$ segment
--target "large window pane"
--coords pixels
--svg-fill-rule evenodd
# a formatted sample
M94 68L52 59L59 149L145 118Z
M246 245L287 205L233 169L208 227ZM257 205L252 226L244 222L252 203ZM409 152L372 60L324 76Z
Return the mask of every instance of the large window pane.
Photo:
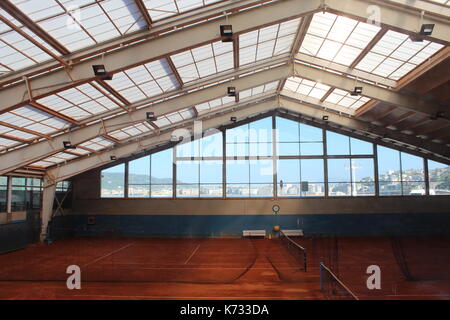
M353 181L352 190L352 196L371 196L375 195L374 167L374 163L373 159L351 159L352 169L352 183Z
M442 163L436 162L428 159L428 170L430 191L430 195L450 195L450 166Z
M172 185L173 175L173 149L168 149L151 155L151 184L167 184Z
M353 138L350 138L350 142L351 152L352 155L372 155L373 153L373 144L365 141Z
M328 159L328 168L329 190L329 196L351 196L351 164L350 159Z
M128 190L128 196L131 198L148 198L150 195L150 185L129 185Z
M116 166L106 169L101 172L101 197L115 198L124 197L124 192L125 170L125 164L121 164Z
M270 143L250 143L249 146L249 155L252 156L264 156L262 157L272 156L272 144Z
M223 152L222 141L222 134L221 132L217 132L217 133L203 137L200 141L201 152L201 156L204 157L222 157Z
M348 155L350 154L349 141L349 137L344 135L339 134L329 131L327 131L327 151L328 155Z
M297 142L290 142L286 143L284 142L282 143L278 143L277 146L277 155L280 156L297 156L300 154L299 143Z
M272 142L272 117L268 117L263 119L252 122L249 125L249 141L252 142L256 142L263 143Z
M226 156L229 157L242 157L249 156L249 146L251 146L247 143L229 143L231 144L226 144Z
M222 182L222 162L220 161L210 160L206 160L204 161L200 161L200 183L203 184L221 184Z
M324 181L324 160L322 159L302 159L301 162L301 177L302 181L315 182L319 182L323 183Z
M149 185L150 183L150 156L146 156L129 162L129 173L128 182L130 185L135 184L144 184Z
M272 160L250 160L250 183L273 183L273 165Z
M226 173L227 177L227 184L248 184L250 180L249 171L249 161L247 160L228 160L227 163Z
M299 123L291 120L286 119L279 117L276 118L277 137L277 141L280 142L298 142L300 141L299 132Z
M249 136L248 125L245 125L226 130L226 142L229 143L248 143L249 141Z
M177 161L177 184L198 184L199 182L199 162L197 161Z
M401 152L402 180L403 182L414 181L424 181L424 162L423 158Z
M296 159L279 159L278 162L277 174L278 182L283 181L283 183L299 183L300 181L300 160Z
M187 141L184 140L176 146L176 153L177 157L198 157L199 155L199 140Z
M199 185L197 184L177 184L177 194L176 192L177 197L182 198L199 197Z
M301 123L300 126L300 141L303 142L319 142L323 141L323 133L322 129Z
M400 181L400 152L386 147L378 146L377 150L378 156L378 161L379 181L384 181L388 182L395 181ZM381 187L380 190L381 193Z
M323 143L301 143L300 146L300 154L303 156L319 155L323 155Z
M273 184L250 184L250 197L272 197L273 195Z
M248 184L227 184L226 192L226 196L229 197L249 197L250 190L249 189L250 185Z

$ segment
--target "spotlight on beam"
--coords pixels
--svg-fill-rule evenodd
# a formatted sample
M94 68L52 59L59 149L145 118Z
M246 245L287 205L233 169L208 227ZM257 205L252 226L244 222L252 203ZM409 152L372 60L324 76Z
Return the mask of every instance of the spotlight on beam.
M419 34L424 36L428 36L432 34L433 30L435 25L433 24L422 24Z
M357 85L351 93L350 92L351 96L357 96L361 95L363 88L358 86Z
M238 119L234 116L233 115L230 119L231 122L235 123L237 120Z
M227 89L227 93L229 97L235 97L236 95L236 88L234 87L228 87Z
M232 25L220 25L220 33L222 41L223 42L232 42L233 40L232 38L233 34L232 29Z
M72 145L70 141L63 141L63 145L65 149L75 149L77 148L73 145Z
M104 65L94 65L92 66L94 71L95 76L101 76L100 80L112 80L112 75L108 75L108 74Z
M328 121L329 117L330 116L324 115L322 118L323 121Z
M109 157L111 158L110 159L113 161L117 160L117 157L113 155Z
M157 117L154 114L154 112L147 112L146 115L146 119L149 121L157 121Z

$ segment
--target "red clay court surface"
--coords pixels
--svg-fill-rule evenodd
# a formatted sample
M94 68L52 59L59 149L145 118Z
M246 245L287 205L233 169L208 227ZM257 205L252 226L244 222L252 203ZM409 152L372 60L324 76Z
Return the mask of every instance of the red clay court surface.
M450 238L409 238L401 240L406 244L403 253L407 259L410 272L427 281L406 281L393 253L391 239L378 237L374 238L303 238L295 240L308 250L307 256L308 272L303 272L298 264L277 240L255 239L194 239L116 238L110 239L88 238L60 240L50 245L37 244L22 250L0 255L0 299L234 299L328 299L320 290L319 262L323 261L332 266L344 283L361 299L450 299ZM70 265L81 266L82 290L68 290L66 286L66 268ZM366 286L366 267L373 264L380 265L382 290L368 290Z

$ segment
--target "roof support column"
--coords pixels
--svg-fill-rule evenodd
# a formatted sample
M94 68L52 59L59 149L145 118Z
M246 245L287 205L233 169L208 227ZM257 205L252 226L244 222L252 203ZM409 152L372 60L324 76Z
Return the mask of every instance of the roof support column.
M55 195L56 187L56 183L50 181L46 175L44 178L44 184L42 200L41 221L41 228L40 241L43 242L48 238L48 225L51 219L53 212L53 206Z

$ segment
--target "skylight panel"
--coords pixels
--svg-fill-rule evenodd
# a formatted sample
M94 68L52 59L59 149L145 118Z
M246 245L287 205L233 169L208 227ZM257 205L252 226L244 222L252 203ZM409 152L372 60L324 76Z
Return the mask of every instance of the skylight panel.
M109 110L113 110L119 108L119 103L109 94L101 92L100 89L92 84L88 83L69 89L63 91L53 95L37 100L37 102L51 109L76 120L82 120L97 114L103 113Z
M253 88L239 92L239 97L240 99L244 99L250 97L260 94L266 93L267 92L276 90L278 86L279 82L280 81L275 81L270 83L266 84Z
M293 43L298 30L300 19L297 19L270 26L246 33L239 36L239 65L244 65L279 55L281 54L290 52Z
M53 162L51 162L42 160L31 164L30 166L35 167L42 167L46 168L56 164Z
M37 47L16 31L11 30L0 34L0 63L5 67L5 71L16 71L30 66L39 63L50 60L51 56ZM42 40L27 29L22 27L22 31L29 33L32 38L39 42L49 50L55 53L54 49L50 49Z
M98 151L106 148L109 146L113 145L113 142L102 137L97 137L95 138L90 140L79 145L82 147L96 151Z
M230 97L226 96L224 97L215 99L196 105L195 107L198 113L209 110L217 108L223 106L227 104L235 103L235 97Z
M367 54L358 64L355 68L369 72L384 77L394 80L398 80L408 73L420 64L428 59L445 46L425 40L421 42L415 42L411 41L408 35L389 30Z
M41 0L37 1L33 0L11 0L11 2L34 21L43 19L49 17L64 13L64 9L54 0Z
M186 120L191 119L195 117L195 112L191 109L193 108L187 108L182 110L168 114L158 117L158 121L152 122L160 128Z
M5 149L13 146L19 144L16 141L3 138L0 138L0 147L1 149Z
M283 89L287 89L300 94L318 99L321 99L328 91L331 87L327 85L313 81L297 77L291 77L287 79Z
M174 15L201 7L221 0L144 0L144 3L153 21L160 20Z
M333 91L325 100L327 102L335 104L355 110L357 109L369 101L370 101L370 99L366 97L362 96L351 96L349 92L339 89L335 88Z
M149 125L145 123L142 123L130 126L108 133L108 135L119 140L121 140L125 139L151 131L153 129L150 129Z
M28 129L34 131L45 134L50 134L60 130L64 129L70 125L70 123L39 110L30 106L24 106L2 114L0 116L0 121L6 123L22 128Z
M380 31L380 27L355 20L345 17L336 15L331 13L326 12L324 13L316 13L313 17L300 49L299 52L348 66L352 63L375 36Z
M14 129L1 125L0 126L0 134L7 135L12 137L16 137L22 139L30 140L38 138L38 136L34 135L21 131Z
M231 69L234 67L233 50L233 45L230 41L224 43L219 41L173 55L171 58L183 82L188 82L214 74L223 71Z
M129 101L134 102L158 95L170 91L177 89L180 86L177 81L166 59L160 59L162 60L155 61L114 74L113 80L109 81L109 85Z

